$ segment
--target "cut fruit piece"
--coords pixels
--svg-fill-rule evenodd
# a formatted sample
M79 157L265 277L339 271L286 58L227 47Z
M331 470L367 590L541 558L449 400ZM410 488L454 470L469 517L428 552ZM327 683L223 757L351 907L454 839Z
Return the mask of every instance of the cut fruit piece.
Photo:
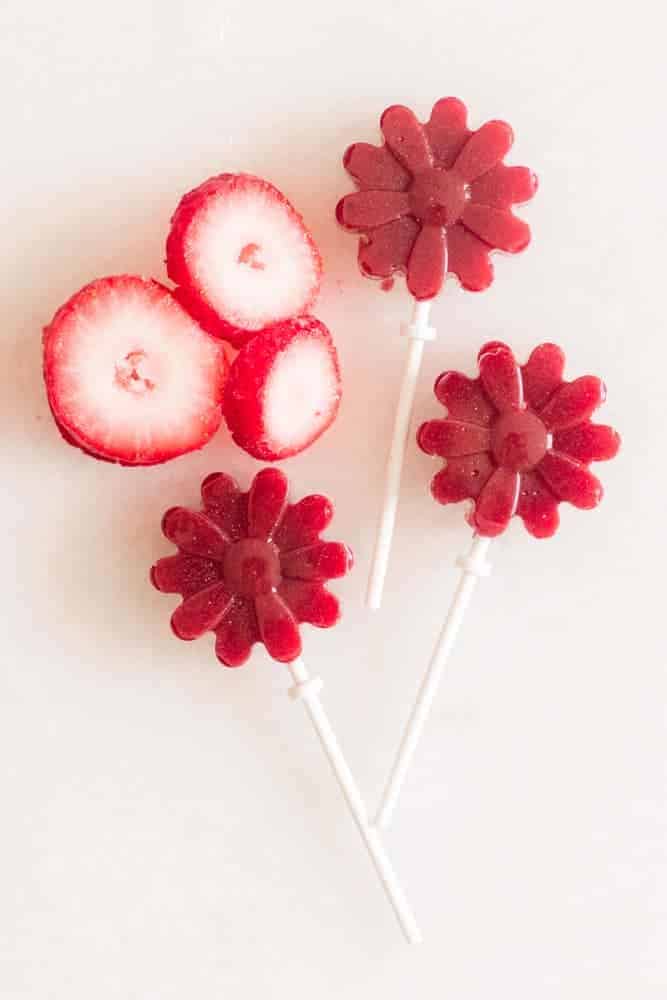
M300 317L271 327L258 335L241 350L232 364L224 393L223 412L235 442L256 458L272 461L289 457L301 452L321 435L336 417L341 395L341 381L337 353L329 331L321 322L312 317Z
M309 312L318 294L322 268L320 254L301 217L281 192L268 182L250 174L221 174L211 178L183 197L172 218L167 245L167 266L169 277L177 284L176 297L208 332L240 347L264 327Z
M59 309L44 331L44 378L52 414L65 440L93 456L127 465L147 465L159 463L204 446L221 423L221 401L228 368L223 345L204 332L176 301L169 290L155 281L125 275L98 279L79 291Z

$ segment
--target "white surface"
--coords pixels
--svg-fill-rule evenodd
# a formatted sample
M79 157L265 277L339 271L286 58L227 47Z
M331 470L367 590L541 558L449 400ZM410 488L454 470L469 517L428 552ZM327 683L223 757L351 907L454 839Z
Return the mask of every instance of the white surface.
M302 700L354 820L401 928L408 944L420 944L422 936L396 873L386 851L379 832L370 821L368 811L355 779L342 751L334 730L323 706L320 695L323 683L320 677L310 677L302 657L287 665L295 682L289 693L294 699Z
M391 552L401 488L403 468L411 429L413 408L418 384L425 341L431 338L420 335L432 329L427 323L432 303L427 301L413 303L412 321L409 325L409 341L404 362L400 388L396 401L393 424L387 448L387 456L381 505L378 515L374 550L369 575L366 603L371 610L378 610L381 605ZM403 323L401 329L406 330Z
M658 1000L667 982L664 582L665 453L664 36L656 4L489 2L284 4L118 0L112 5L5 0L0 9L0 91L3 107L2 196L2 523L5 536L0 754L0 984L11 1000L211 1000L423 998L542 1000ZM556 339L569 353L568 374L600 373L610 388L604 418L622 431L625 446L617 461L599 468L608 495L596 513L563 508L562 529L553 541L536 542L516 523L494 547L494 574L478 592L386 842L425 934L419 950L404 945L306 718L285 697L286 671L261 656L236 673L216 667L209 642L179 643L168 631L172 600L148 587L147 567L170 548L159 536L160 515L170 504L194 502L202 474L223 467L247 480L258 466L221 435L206 451L155 469L134 472L96 463L62 444L50 420L40 382L39 329L68 293L98 274L130 269L162 276L163 239L179 194L217 170L242 167L267 176L291 197L312 226L328 267L319 312L338 339L346 382L341 417L319 444L286 465L296 492L329 491L338 504L332 537L347 539L357 553L357 570L336 588L347 608L339 629L305 634L306 660L326 681L327 708L370 807L376 806L403 723L456 581L455 558L470 541L459 509L434 505L426 488L435 465L415 448L408 452L389 584L381 612L370 615L362 602L405 343L397 334L409 300L402 287L385 296L357 273L354 238L335 227L333 206L350 187L339 160L349 141L376 139L379 113L397 99L426 116L436 97L463 96L476 122L505 115L517 132L512 160L537 169L541 192L524 211L535 240L524 256L496 260L497 283L477 297L450 286L432 312L439 339L425 354L414 422L435 414L431 385L441 368L471 366L484 340L505 337L523 357L540 340Z
M492 566L485 559L492 538L474 535L468 555L457 558L456 566L461 570L459 579L428 665L422 677L420 687L409 716L388 779L377 815L377 826L381 829L387 828L390 824L397 807L402 789L439 692L445 667L452 654L469 605L474 594L478 579L489 575Z

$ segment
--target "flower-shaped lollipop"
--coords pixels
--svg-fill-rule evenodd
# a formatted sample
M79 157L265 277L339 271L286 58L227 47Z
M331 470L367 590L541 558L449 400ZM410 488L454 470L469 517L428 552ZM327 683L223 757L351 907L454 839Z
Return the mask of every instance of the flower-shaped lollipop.
M396 271L406 272L408 288L417 300L431 299L439 292L447 272L456 275L464 288L477 292L489 286L494 275L488 253L494 249L515 253L527 247L531 234L528 225L511 212L511 206L531 199L538 185L535 175L525 166L507 166L502 162L513 142L512 129L503 121L489 121L474 132L467 127L467 110L462 101L451 97L436 102L429 121L422 125L407 107L393 105L382 114L381 128L386 143L380 147L358 142L347 149L343 163L360 190L343 198L337 206L337 219L347 229L361 233L358 262L365 275L385 279Z
M436 381L435 394L447 411L446 419L429 420L419 428L418 443L425 452L445 458L446 466L431 480L434 499L443 504L469 499L475 504L468 518L476 534L469 554L458 561L462 574L396 756L378 815L378 826L388 824L478 578L491 572L485 558L491 539L505 531L513 514L520 516L529 532L540 539L554 534L559 524L558 505L563 500L583 509L594 508L602 498L602 486L588 468L590 463L615 457L621 440L613 428L591 422L591 415L605 401L605 384L595 376L583 376L570 382L563 380L564 354L554 343L537 346L524 366L519 366L509 346L491 341L478 352L479 378L472 380L457 372L444 372Z
M491 537L503 533L513 515L521 516L529 533L540 538L552 536L559 525L558 504L563 500L585 510L597 506L602 496L602 487L588 467L591 462L614 458L621 439L611 427L592 423L590 417L605 399L605 386L599 378L587 375L570 382L563 380L564 354L554 343L537 346L524 366L519 366L509 346L493 341L482 348L478 356L479 378L473 380L455 371L444 372L435 383L435 395L447 411L447 418L430 420L420 427L417 441L424 452L447 459L445 468L435 475L431 486L434 499L444 504L470 499L475 503L469 521L479 535Z
M397 408L387 468L384 497L368 589L368 604L376 609L380 605L393 534L404 454L424 341L436 335L428 323L430 303L440 291L448 272L456 276L464 289L478 291L487 288L494 276L489 254L495 249L515 253L527 247L531 234L526 223L511 212L512 206L530 199L538 186L535 175L526 167L505 165L503 161L513 142L512 129L503 121L489 121L474 132L467 127L467 109L460 100L450 97L436 102L429 121L422 125L410 109L396 105L387 109L381 117L382 147L358 142L347 149L343 163L360 190L343 197L336 208L337 219L347 230L361 234L358 259L363 274L385 280L398 270L407 274L407 287L416 301L412 320L404 329L411 342Z
M281 471L267 467L257 474L248 492L241 492L234 479L222 473L211 474L202 483L203 510L198 513L179 506L168 510L163 519L163 534L180 549L178 554L160 559L151 569L151 580L158 590L182 595L183 601L172 615L172 627L177 636L190 641L212 630L216 633L216 655L226 666L237 666L248 660L253 644L262 641L272 658L286 663L293 679L292 696L303 701L406 938L411 942L420 941L420 933L377 831L370 825L358 787L343 755L320 699L321 679L310 677L302 658L298 623L305 622L327 629L339 620L338 600L323 587L324 581L344 575L352 565L352 551L343 543L322 541L319 536L332 519L333 507L327 497L311 495L294 504L288 504L288 481Z
M319 540L334 514L328 498L313 494L290 506L287 501L288 480L280 470L267 468L258 473L248 493L242 493L233 479L222 473L211 474L202 483L203 512L195 512L179 506L167 511L163 519L163 534L180 549L178 554L159 560L151 571L152 582L161 591L181 594L184 599L171 618L173 631L180 639L193 640L212 630L216 633L216 655L222 663L233 668L247 661L254 643L262 641L273 658L286 663L297 659L302 651L298 623L307 622L324 629L339 621L339 601L323 587L324 581L345 575L352 565L352 551L343 543Z

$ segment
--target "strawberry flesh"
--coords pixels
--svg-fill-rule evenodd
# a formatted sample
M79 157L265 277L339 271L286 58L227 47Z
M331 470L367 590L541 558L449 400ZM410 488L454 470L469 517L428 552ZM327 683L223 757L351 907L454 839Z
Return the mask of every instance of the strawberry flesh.
M178 287L175 293L179 301L207 331L239 348L263 328L310 310L318 294L322 270L320 254L301 217L281 192L267 182L251 174L224 174L211 178L183 197L174 214L167 242L167 266L169 276Z
M49 404L59 430L66 441L94 457L127 465L157 464L203 446L217 430L221 419L220 403L228 365L221 344L206 334L185 312L168 289L154 281L126 275L99 279L84 287L60 308L44 332L44 375Z
M236 443L256 458L272 461L286 458L301 452L319 437L335 419L341 398L341 380L337 353L328 329L315 317L300 317L276 325L264 331L243 347L232 364L224 395L223 408L226 421Z

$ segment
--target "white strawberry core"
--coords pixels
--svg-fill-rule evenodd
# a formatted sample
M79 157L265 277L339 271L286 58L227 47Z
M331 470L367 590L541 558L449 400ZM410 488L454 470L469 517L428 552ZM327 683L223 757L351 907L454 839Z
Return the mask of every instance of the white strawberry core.
M162 443L171 450L189 444L218 403L215 390L221 362L220 345L200 329L166 291L161 294L137 281L120 289L108 287L93 298L86 299L57 332L58 340L53 349L59 361L55 387L58 418L98 449L112 454L125 453L149 454Z
M137 394L142 394L155 388L155 380L156 374L153 370L154 367L143 351L132 351L116 365L116 380L125 390Z
M264 424L267 440L277 451L297 449L307 443L329 419L339 395L339 383L330 352L322 341L310 338L296 340L277 356L266 382L263 396Z
M192 273L211 306L227 320L244 329L259 329L269 324L303 312L308 304L318 277L311 246L299 221L272 192L255 186L245 189L234 189L210 200L195 219L186 237L185 253Z

